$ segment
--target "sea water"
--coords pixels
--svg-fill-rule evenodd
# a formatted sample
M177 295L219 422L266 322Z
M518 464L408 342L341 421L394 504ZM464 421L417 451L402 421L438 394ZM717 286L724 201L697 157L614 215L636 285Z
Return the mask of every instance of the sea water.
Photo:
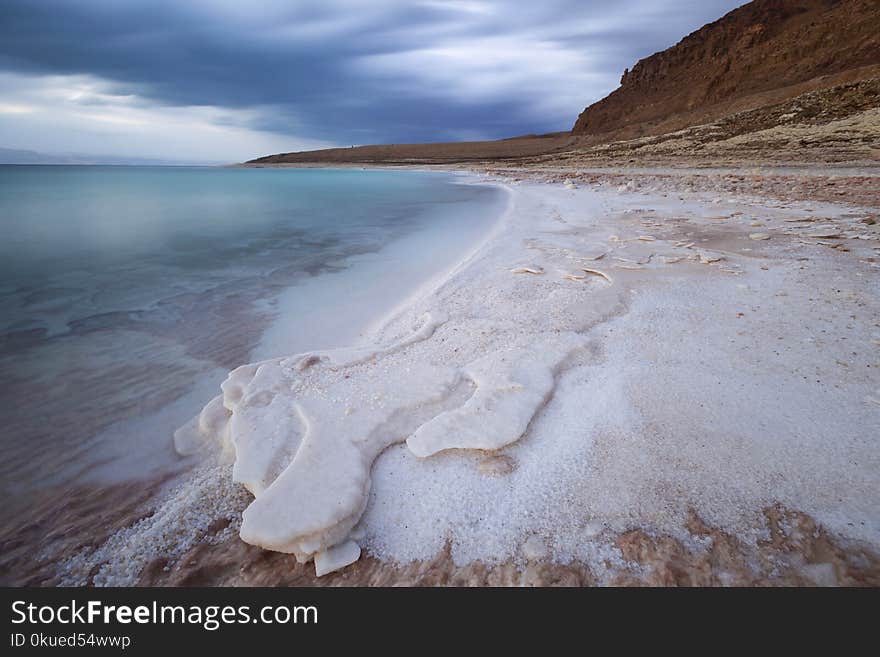
M359 341L366 326L437 272L452 266L490 227L504 203L498 190L448 173L411 171L63 166L0 166L0 422L4 458L0 470L6 500L26 500L29 492L83 481L145 477L177 463L171 434L213 397L229 369L254 360Z

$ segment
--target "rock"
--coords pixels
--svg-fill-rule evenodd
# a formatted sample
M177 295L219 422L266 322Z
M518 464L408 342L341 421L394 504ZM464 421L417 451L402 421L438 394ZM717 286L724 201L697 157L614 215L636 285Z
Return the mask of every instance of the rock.
M781 2L777 0L761 0L745 4L687 36L675 45L641 60L624 72L619 88L581 113L572 129L573 135L609 135L624 140L651 136L693 125L696 112L701 124L711 124L729 114L731 106L760 92L773 92L774 104L793 100L808 83L813 89L831 86L834 74L876 62L876 36L880 28L880 15L866 2L859 0ZM773 110L773 124L782 125L803 113L805 103L798 101L783 109Z
M316 576L320 577L324 575L341 569L353 563L359 559L361 552L360 546L354 540L348 540L344 542L317 553L314 557Z
M749 233L749 239L757 241L769 240L771 236L766 233Z

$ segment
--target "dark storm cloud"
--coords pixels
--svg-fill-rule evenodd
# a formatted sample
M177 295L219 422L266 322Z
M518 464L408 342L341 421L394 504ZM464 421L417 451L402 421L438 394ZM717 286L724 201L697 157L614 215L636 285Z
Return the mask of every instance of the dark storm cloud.
M146 106L210 106L232 109L264 108L248 115L248 128L342 143L421 141L475 136L496 137L569 128L582 107L612 90L623 70L639 58L676 42L681 36L740 4L734 0L673 0L663 3L646 0L510 2L289 1L249 2L195 0L190 2L99 0L5 0L0 6L0 70L29 75L90 75L108 82L114 94L130 94ZM84 103L102 103L100 98L85 99Z

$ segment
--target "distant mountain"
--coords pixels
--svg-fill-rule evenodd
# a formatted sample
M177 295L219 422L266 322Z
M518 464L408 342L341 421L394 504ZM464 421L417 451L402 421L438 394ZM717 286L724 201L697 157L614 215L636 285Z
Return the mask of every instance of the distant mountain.
M181 161L132 157L84 154L48 154L27 150L0 148L0 164L33 165L120 165L143 166L166 166L185 165L226 164L222 162L211 162Z
M542 135L531 135L494 141L372 145L275 154L255 159L245 163L251 166L275 166L287 164L443 164L486 160L497 160L562 151L572 147L575 139L567 132Z
M704 124L731 114L783 102L801 94L874 77L880 77L880 0L754 0L685 37L676 45L643 59L623 74L620 88L584 110L573 127L572 135L593 137L594 143L662 134L697 124Z

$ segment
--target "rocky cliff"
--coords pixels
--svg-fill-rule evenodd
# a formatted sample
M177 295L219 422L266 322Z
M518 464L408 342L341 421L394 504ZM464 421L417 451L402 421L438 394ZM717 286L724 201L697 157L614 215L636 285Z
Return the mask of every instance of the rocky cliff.
M879 75L880 71L880 0L755 0L694 32L670 48L639 61L622 75L621 86L607 97L587 108L579 117L571 133L597 143L660 134L792 98L802 93Z

